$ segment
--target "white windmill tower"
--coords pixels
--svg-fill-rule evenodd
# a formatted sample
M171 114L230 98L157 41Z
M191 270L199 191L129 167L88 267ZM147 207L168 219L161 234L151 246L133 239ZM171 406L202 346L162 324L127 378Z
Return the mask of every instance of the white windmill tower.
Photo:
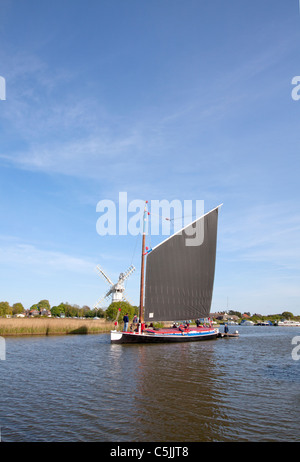
M108 291L103 298L98 301L94 306L94 308L100 308L102 302L110 296L112 296L112 302L117 302L124 301L129 302L124 295L125 288L124 283L135 270L135 268L132 264L125 273L120 273L118 281L114 284L111 280L105 273L99 265L95 268L99 273L106 281L110 286Z

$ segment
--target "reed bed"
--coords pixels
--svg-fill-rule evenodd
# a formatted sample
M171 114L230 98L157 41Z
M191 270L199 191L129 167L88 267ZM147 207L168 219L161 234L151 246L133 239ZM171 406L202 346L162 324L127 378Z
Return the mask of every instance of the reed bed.
M56 335L79 334L93 334L110 332L110 330L114 328L114 324L103 319L96 320L92 319L54 318L0 318L0 336L10 336L33 335Z

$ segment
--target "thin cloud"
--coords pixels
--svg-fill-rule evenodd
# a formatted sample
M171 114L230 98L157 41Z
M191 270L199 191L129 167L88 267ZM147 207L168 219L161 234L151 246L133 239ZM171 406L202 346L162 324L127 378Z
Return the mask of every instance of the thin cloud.
M273 265L273 270L280 267L284 267L290 269L300 270L300 245L298 237L300 230L300 214L289 203L279 202L278 203L268 204L252 207L245 208L242 215L240 212L236 217L232 216L228 218L222 229L222 238L220 241L220 245L223 255L226 255L229 259L252 262L267 262Z
M0 258L2 262L7 265L15 265L23 268L34 269L39 272L42 268L42 272L49 270L63 271L84 273L92 271L95 265L95 263L87 259L69 255L61 252L41 249L34 245L18 242L16 238L12 238L8 240L5 239L6 243L2 238L0 245ZM14 245L11 244L13 241Z

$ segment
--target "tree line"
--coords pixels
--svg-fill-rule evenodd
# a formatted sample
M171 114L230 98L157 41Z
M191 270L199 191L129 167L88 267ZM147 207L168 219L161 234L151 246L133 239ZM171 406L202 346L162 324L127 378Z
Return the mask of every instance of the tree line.
M100 318L104 318L110 321L115 321L118 317L118 321L122 321L124 315L128 313L130 319L132 319L135 314L138 314L138 306L133 306L126 302L117 302L111 303L109 307L105 310L101 308L93 309L86 305L81 307L75 304L71 304L67 302L61 302L59 305L51 306L48 300L44 299L33 305L27 310L26 310L21 302L14 303L12 306L6 301L0 302L0 317L12 316L20 314L24 314L29 316L31 312L35 311L40 316L49 311L53 317L77 317L92 318L96 317Z
M242 314L242 313L238 311L231 310L226 313L230 316L234 315L242 319L243 315L244 314L248 315L250 320L255 321L262 321L266 319L273 321L277 320L279 318L285 319L289 319L291 320L299 318L299 316L295 315L291 312L287 311L283 311L282 313L274 314L263 315L255 313L252 316L249 311Z
M43 299L26 310L21 302L16 302L11 307L8 301L0 302L0 317L11 316L23 313L27 315L32 311L36 311L40 315L42 315L44 310L50 312L52 317L76 317L93 318L95 317L104 318L109 321L115 321L122 322L124 315L128 313L129 319L132 320L133 316L139 314L139 307L130 305L128 302L112 302L106 310L100 308L96 309L91 309L89 306L85 305L81 307L75 304L71 304L67 302L62 302L58 305L51 307L49 301L45 299ZM271 320L281 318L290 319L294 319L298 317L293 315L293 313L285 311L283 313L264 316L256 314L252 315L250 313L246 313L255 321L266 318ZM229 315L235 315L242 319L242 313L232 310L227 313Z
M73 305L67 302L62 302L56 306L51 306L48 300L44 299L39 301L38 303L33 304L30 308L26 310L21 302L15 303L11 306L8 301L0 302L0 317L8 316L12 316L20 314L24 314L29 316L33 312L37 312L38 315L42 315L46 312L51 313L51 316L78 317L104 317L104 310L99 308L100 309L91 309L89 306L85 305L81 307L75 304Z

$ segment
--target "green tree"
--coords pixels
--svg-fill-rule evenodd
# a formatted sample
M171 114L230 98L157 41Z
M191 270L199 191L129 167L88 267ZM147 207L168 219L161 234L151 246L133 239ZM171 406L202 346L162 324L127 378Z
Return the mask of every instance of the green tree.
M103 309L99 308L97 308L96 310L95 308L96 316L98 316L100 318L104 318L105 316L105 311Z
M89 306L86 305L82 306L81 310L82 308L84 314L86 311L90 311L91 309Z
M65 315L68 317L73 317L77 316L78 312L77 308L71 305L67 304L65 306Z
M24 305L23 307L22 303L18 302L18 303L13 304L12 309L12 313L13 315L22 313L26 310L24 310Z
M282 313L282 317L286 319L291 319L295 316L290 312L286 311Z
M51 315L54 316L60 316L60 313L61 311L58 306L53 306L50 311L51 311Z
M115 321L119 311L118 322L122 322L123 318L126 313L128 313L130 321L136 313L137 315L138 313L138 308L129 304L130 303L124 302L112 302L105 312L105 318L110 321Z
M12 315L12 308L9 304L8 302L0 302L0 316Z
M229 310L228 314L234 316L239 316L237 317L242 318L242 314L240 312L232 310Z
M92 318L96 316L94 315L96 315L94 310L88 309L90 310L86 310L84 313L84 316L87 318Z
M53 315L57 316L60 316L61 314L65 315L66 306L67 305L61 302L58 306L55 306L51 309L51 313L52 313L52 309L54 313L58 313Z
M64 314L67 317L71 316L70 315L70 307L71 307L67 302L65 303L61 302L59 306L57 307L60 309L60 313Z
M50 304L48 300L42 300L37 303L38 310L41 311L43 309L50 310Z

